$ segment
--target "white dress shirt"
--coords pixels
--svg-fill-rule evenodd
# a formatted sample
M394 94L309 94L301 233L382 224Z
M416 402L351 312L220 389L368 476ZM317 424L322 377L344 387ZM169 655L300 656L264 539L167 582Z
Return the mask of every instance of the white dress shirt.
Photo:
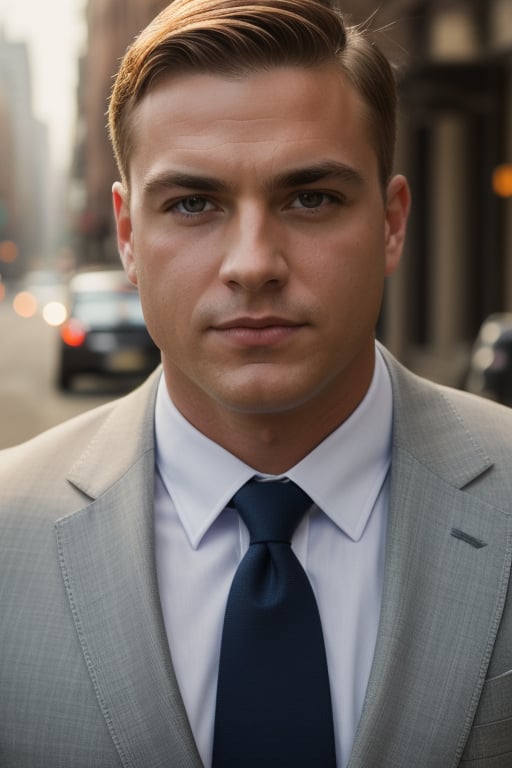
M344 768L348 763L362 709L374 652L381 604L391 442L392 399L390 379L379 351L371 386L356 412L286 474L314 500L314 506L295 532L292 547L311 580L322 622L330 677L336 740L337 766ZM157 466L155 494L155 541L157 573L162 609L175 672L199 753L206 768L211 764L217 678L223 619L228 592L236 569L248 546L248 532L235 510L225 508L232 496L245 482L258 473L194 428L175 408L168 395L162 375L155 407Z

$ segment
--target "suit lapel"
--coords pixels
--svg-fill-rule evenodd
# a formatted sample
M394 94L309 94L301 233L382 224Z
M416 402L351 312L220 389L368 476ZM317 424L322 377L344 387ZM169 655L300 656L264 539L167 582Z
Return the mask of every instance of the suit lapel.
M463 489L490 467L490 461L468 435L440 394L432 392L424 403L425 391L412 391L416 386L388 360L393 378L395 409L394 441L384 591L377 645L363 712L348 768L386 768L403 764L420 768L457 764L474 717L506 594L512 547L510 520L498 509ZM432 441L432 430L443 430L446 442ZM443 455L428 454L432 444L444 445Z
M152 420L156 380L141 391L121 402L70 474L70 481L93 499L85 507L57 522L58 547L66 589L82 649L101 709L124 766L197 768L201 766L174 674L160 608L154 560L153 535L153 493L154 461Z

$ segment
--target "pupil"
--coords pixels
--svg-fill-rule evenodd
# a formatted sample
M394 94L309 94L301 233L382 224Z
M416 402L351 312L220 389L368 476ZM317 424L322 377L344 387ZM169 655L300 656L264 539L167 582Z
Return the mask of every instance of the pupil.
M205 203L204 199L198 196L192 196L183 201L184 208L189 212L193 213L204 211Z
M320 193L308 192L310 193L301 193L300 198L301 202L304 207L311 208L316 207L321 204L322 196Z

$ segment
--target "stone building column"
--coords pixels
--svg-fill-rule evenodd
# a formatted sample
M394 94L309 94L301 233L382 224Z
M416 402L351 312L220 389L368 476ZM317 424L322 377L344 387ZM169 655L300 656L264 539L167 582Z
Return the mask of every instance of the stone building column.
M468 245L467 240L467 221L466 189L473 181L468 176L466 134L463 117L449 115L440 119L433 131L432 138L430 200L429 208L431 217L429 224L431 235L431 251L429 258L431 273L431 282L429 300L429 334L434 355L448 363L464 337L465 304L468 300L466 286Z
M505 218L504 248L505 258L506 282L505 294L506 310L512 313L512 197L509 197L504 203L506 207ZM507 91L506 95L507 101L507 110L506 123L508 127L508 145L506 149L507 153L506 161L512 164L512 63L508 73Z
M504 112L505 126L504 132L505 142L503 162L512 164L512 0L492 0L490 12L490 32L492 49L498 51L508 51L509 58L506 79ZM512 313L512 197L504 200L505 211L504 224L504 277L505 281L504 296L506 310Z

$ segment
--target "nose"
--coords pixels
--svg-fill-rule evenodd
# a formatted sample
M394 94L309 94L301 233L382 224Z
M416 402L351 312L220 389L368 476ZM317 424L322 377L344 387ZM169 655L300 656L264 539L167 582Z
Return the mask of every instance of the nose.
M220 277L223 282L233 288L239 287L251 292L259 291L264 287L279 287L285 284L288 278L288 264L286 256L285 239L280 223L269 213L251 209L237 214L232 221L220 270Z

